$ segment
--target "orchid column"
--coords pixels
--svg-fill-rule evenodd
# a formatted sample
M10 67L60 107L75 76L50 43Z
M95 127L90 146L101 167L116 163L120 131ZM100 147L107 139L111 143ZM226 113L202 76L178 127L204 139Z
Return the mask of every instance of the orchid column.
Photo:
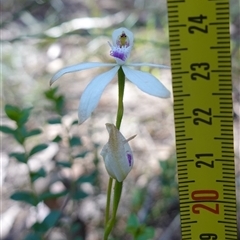
M115 58L116 63L82 63L67 67L62 69L55 74L49 84L53 83L64 74L98 67L113 67L108 71L97 76L88 84L81 97L78 111L79 123L81 124L90 117L97 106L103 92L106 87L118 72L118 105L116 121L116 126L107 122L106 126L109 134L109 141L104 147L101 153L102 154L107 171L110 176L108 188L106 208L104 240L107 240L110 233L115 223L118 206L120 200L122 189L122 185L123 181L133 167L133 156L128 141L134 138L134 136L126 140L120 132L120 128L124 111L123 101L125 82L125 78L129 80L145 93L161 98L168 98L171 94L160 81L151 74L130 68L131 67L147 66L170 69L166 66L149 63L126 63L130 55L133 45L134 38L132 32L125 28L120 28L112 32L112 43L109 44L111 48L110 55ZM115 180L112 215L110 219L110 208L112 184Z

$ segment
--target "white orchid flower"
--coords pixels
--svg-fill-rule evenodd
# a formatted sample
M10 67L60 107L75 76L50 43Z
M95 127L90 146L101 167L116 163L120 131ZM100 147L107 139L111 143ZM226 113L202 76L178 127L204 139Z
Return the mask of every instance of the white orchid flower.
M57 72L51 79L50 84L51 85L64 74L93 68L98 67L112 67L112 69L97 76L90 82L84 91L81 97L79 106L78 110L79 124L83 123L87 119L88 119L97 106L101 96L103 92L106 87L114 77L118 71L120 67L121 67L127 79L137 86L140 89L144 92L151 95L162 98L167 98L170 96L170 92L165 87L159 80L149 73L131 69L130 67L148 66L169 69L169 67L164 65L160 65L148 63L128 63L126 62L129 56L133 46L134 37L132 32L125 28L119 28L114 31L112 35L112 45L110 42L109 44L111 48L110 55L114 57L117 63L100 63L96 62L88 63L82 63L66 67Z
M133 157L132 151L128 143L131 139L133 139L136 135L128 139L125 139L124 137L119 131L113 124L107 123L106 126L107 129L109 134L109 139L108 143L104 146L101 152L101 154L104 160L105 166L109 175L113 178L117 180L118 182L122 182L126 177L131 170L134 162Z

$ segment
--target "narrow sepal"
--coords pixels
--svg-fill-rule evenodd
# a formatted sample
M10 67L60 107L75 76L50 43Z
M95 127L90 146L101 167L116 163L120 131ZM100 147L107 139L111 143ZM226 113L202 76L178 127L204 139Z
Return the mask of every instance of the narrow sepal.
M131 69L129 67L123 66L122 67L122 68L125 74L126 78L136 85L139 89L148 94L158 97L162 98L166 98L170 97L170 93L169 91L157 78L150 74L149 73Z
M84 121L88 119L97 106L101 96L103 92L106 87L114 77L116 74L120 66L116 66L110 70L99 75L92 80L88 85L84 91L81 97L79 106L78 110L79 124L83 123Z

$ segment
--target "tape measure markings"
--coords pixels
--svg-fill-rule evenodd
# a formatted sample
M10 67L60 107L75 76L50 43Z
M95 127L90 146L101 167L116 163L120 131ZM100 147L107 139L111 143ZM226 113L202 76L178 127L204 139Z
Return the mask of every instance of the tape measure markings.
M232 110L231 61L229 35L229 3L225 0L204 0L198 1L168 0L169 29L173 82L176 143L178 167L179 190L182 236L182 240L193 239L236 239L237 234L236 225L236 208L233 139ZM199 91L205 91L206 99L199 98ZM198 34L201 44L194 43ZM209 176L204 178L201 174L206 172ZM201 51L206 51L205 58ZM200 130L195 130L197 125ZM215 148L211 149L212 144Z

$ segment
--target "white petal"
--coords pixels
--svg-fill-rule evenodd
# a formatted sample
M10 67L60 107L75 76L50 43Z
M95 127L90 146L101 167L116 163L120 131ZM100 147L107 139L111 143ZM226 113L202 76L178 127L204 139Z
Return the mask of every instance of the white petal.
M101 96L105 88L109 82L113 79L119 68L119 66L115 66L115 67L111 69L111 70L101 74L94 78L88 85L84 91L81 97L78 111L79 123L79 124L83 123L86 119L90 117L90 116L97 106Z
M171 69L171 67L164 65L155 64L149 63L128 63L124 65L129 66L133 66L133 67L137 66L135 67L140 66L147 66L159 68L164 69Z
M113 31L112 36L113 45L116 46L117 42L118 42L119 38L123 32L125 33L128 39L130 47L132 47L133 46L134 36L132 32L125 28L121 27L122 28L119 28Z
M116 64L114 63L103 63L94 62L90 63L82 63L66 67L60 70L54 75L50 81L50 85L51 85L58 79L63 75L67 73L70 73L87 69L89 69L97 67L105 67L116 66Z
M162 98L166 98L170 97L170 93L168 89L165 88L165 87L159 80L149 73L131 69L125 66L122 66L122 68L124 72L126 77L140 89L144 92L145 92L151 95Z

